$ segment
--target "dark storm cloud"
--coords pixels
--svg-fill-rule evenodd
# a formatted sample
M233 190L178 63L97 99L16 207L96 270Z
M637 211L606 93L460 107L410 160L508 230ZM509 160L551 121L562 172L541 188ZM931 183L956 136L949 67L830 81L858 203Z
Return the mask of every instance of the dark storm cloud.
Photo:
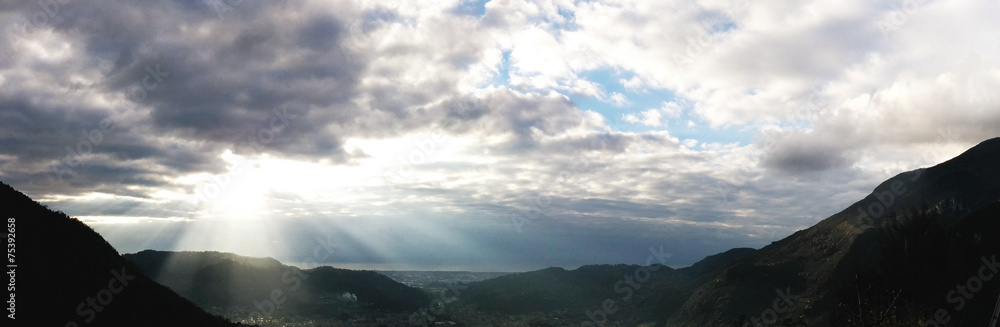
M541 149L542 139L589 123L568 99L558 94L522 94L501 87L479 95L456 95L456 76L434 75L409 84L396 81L398 65L369 69L371 60L426 60L447 72L483 56L475 42L460 41L440 48L400 43L374 54L356 47L389 23L412 27L416 23L391 9L379 8L355 12L349 3L333 14L300 2L246 1L220 9L202 1L164 1L121 3L110 0L62 4L45 23L35 24L30 19L40 8L24 4L5 9L3 25L19 32L4 40L3 50L16 58L1 65L16 84L0 91L0 101L4 108L0 143L4 153L15 157L0 176L9 181L26 181L22 187L31 194L79 194L96 191L145 197L159 186L166 189L184 188L172 182L176 177L197 172L222 173L227 169L218 156L227 148L241 155L269 154L288 159L345 163L365 153L343 147L347 139L395 137L424 128L442 128L449 133L511 134L515 137L495 146L495 153L512 155ZM59 60L39 57L35 47L53 44L68 44L69 55ZM80 137L109 119L114 126L96 143ZM607 135L587 146L622 148L620 138ZM71 150L82 142L86 151ZM366 86L359 83L364 77L371 80Z
M804 142L796 140L783 140L784 143L779 144L764 158L763 163L765 167L789 174L798 174L820 172L845 168L850 166L853 162L843 148L827 144L823 142Z
M28 1L3 9L3 26L17 32L4 39L2 51L17 58L1 65L15 84L0 91L1 116L0 142L4 154L16 156L17 167L6 166L2 176L9 180L30 180L32 185L69 186L58 193L69 194L96 189L85 185L151 186L170 183L167 177L192 172L220 172L222 167L216 158L223 148L233 148L254 138L273 121L277 111L289 114L281 120L289 125L263 147L269 152L341 161L350 156L341 145L347 135L363 130L354 124L367 114L365 109L350 104L366 59L341 45L347 23L340 17L314 13L299 21L278 18L287 4L248 0L219 12L205 1L164 1L142 2L90 1L61 3L49 8L45 21L30 19L43 9ZM64 60L46 60L33 57L29 44L50 37L49 32L72 45L72 55ZM114 119L115 130L84 147L87 153L66 153L65 147L73 148L86 131L96 128L103 119ZM75 88L80 92L67 97L67 76L92 73L99 67L99 77ZM84 164L59 182L56 174L45 175L68 157ZM95 96L125 98L129 101L106 104L84 101ZM57 81L46 85L29 85L34 81ZM41 186L30 193L54 192ZM327 129L331 124L342 128Z

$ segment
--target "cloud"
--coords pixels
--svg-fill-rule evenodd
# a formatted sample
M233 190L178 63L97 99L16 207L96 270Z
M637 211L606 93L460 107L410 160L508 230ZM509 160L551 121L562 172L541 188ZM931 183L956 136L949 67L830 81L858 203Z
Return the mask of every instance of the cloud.
M612 93L608 99L610 103L617 107L624 107L630 105L631 103L625 95L621 93L615 92L613 93Z
M775 169L782 172L796 174L818 172L834 169L841 169L846 167L850 163L845 157L844 149L838 149L834 147L807 143L801 143L797 144L786 144L770 153L764 163L766 167Z
M64 3L48 12L28 1L0 8L0 138L0 179L70 214L93 216L213 218L247 212L236 199L247 197L269 215L343 227L337 219L392 221L355 227L359 235L404 226L429 238L484 239L461 258L509 249L553 248L533 255L533 265L564 256L563 264L606 262L634 247L644 248L665 240L689 240L698 249L677 255L690 260L735 246L762 245L815 222L859 198L887 176L948 159L977 142L1000 134L999 63L991 32L999 27L990 14L1000 9L997 2L928 2L908 11L861 1L748 2L744 1L489 1L479 10L460 1L375 3L362 1L244 1L220 7L205 1L111 2ZM401 250L420 246L403 242L371 245L357 252L395 258L422 255ZM575 247L581 234L605 240L572 256L556 251ZM527 212L540 216L518 234L510 218ZM195 205L186 199L216 187L219 194ZM497 253L513 266L517 255ZM174 234L162 246L182 241ZM455 247L444 240L433 249ZM233 158L245 160L238 173Z
M627 122L635 124L641 124L645 126L656 127L661 127L664 123L664 118L679 118L682 112L682 108L674 102L663 102L660 108L649 109L637 114L626 114L622 115L622 119Z
M627 122L635 124L639 123L646 126L657 127L662 126L661 117L661 112L657 109L650 109L637 114L629 114L623 115L623 120Z

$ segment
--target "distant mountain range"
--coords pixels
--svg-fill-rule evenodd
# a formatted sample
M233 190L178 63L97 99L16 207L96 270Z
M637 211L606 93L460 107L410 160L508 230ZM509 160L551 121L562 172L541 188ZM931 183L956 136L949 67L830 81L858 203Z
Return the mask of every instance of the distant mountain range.
M734 263L747 260L757 250L746 248L739 248L708 257L689 267L675 269L660 265L647 266L631 265L588 265L569 271L562 268L550 268L537 271L515 274L469 284L462 297L481 309L512 314L521 314L559 310L577 311L581 318L579 322L591 320L588 314L597 318L604 316L612 320L636 323L651 320L665 310L677 310L685 303L699 285L709 282L722 270ZM614 308L603 313L603 301L611 299L615 304Z
M360 271L323 267L307 269L284 265L272 258L253 258L218 252L170 252L146 250L138 253L123 255L155 280L165 285L204 308L214 307L239 310L248 314L272 315L277 311L283 315L319 316L324 317L348 317L357 310L414 311L429 302L429 297L422 291L402 284L374 271Z
M147 277L138 267L121 257L115 249L87 225L60 212L52 211L5 184L0 183L0 216L8 221L8 238L15 238L14 276L6 276L14 281L15 305L14 322L26 326L234 326L225 319L208 314L194 304Z

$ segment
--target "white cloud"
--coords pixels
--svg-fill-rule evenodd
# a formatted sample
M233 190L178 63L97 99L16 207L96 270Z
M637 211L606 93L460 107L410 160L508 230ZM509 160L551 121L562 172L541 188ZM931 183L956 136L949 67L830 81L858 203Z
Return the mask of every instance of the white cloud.
M623 120L630 123L637 124L641 124L647 126L654 127L658 127L662 125L662 115L660 109L650 109L637 114L627 114L623 115Z
M625 107L631 105L631 103L625 95L621 93L617 92L613 92L608 99L610 103L617 107Z
M665 100L660 108L649 109L636 114L626 114L622 115L622 119L627 122L635 124L640 124L652 127L661 127L665 122L665 118L679 118L682 112L682 108L674 102L666 102Z
M659 110L665 117L672 118L679 118L681 114L683 109L676 103L671 101L672 102L663 102L661 107Z

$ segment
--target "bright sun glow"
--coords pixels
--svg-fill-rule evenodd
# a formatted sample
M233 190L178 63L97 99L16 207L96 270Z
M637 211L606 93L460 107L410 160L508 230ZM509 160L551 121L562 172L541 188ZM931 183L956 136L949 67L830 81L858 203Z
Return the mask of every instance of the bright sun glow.
M227 150L218 157L228 165L225 173L212 175L202 174L187 176L178 180L194 188L194 195L162 194L166 199L183 199L192 204L191 215L197 220L191 223L180 240L181 248L192 249L212 249L257 255L278 256L286 254L280 234L287 220L301 218L323 218L339 226L339 230L350 238L361 240L372 233L376 222L341 224L336 222L361 215L393 215L392 211L386 211L387 199L370 191L395 183L410 183L447 180L445 176L427 168L442 158L454 158L461 155L462 148L457 140L428 134L419 134L390 140L351 140L346 147L364 155L357 155L357 164L344 165L276 159L264 154L253 158L235 154ZM377 255L392 256L386 243L362 241L367 250ZM428 226L414 222L407 229L444 239L441 231L430 231ZM305 210L296 203L323 203L330 209L318 212Z

